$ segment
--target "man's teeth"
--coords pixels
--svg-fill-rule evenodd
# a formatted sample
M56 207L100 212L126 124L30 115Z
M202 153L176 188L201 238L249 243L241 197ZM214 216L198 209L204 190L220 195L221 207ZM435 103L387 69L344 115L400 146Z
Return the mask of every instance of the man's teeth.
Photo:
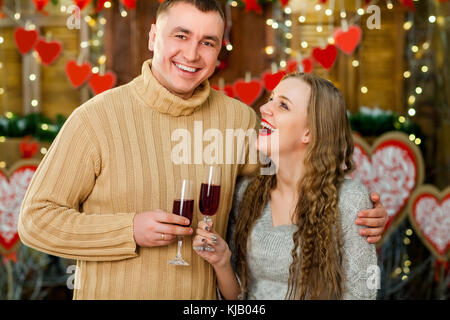
M270 131L274 131L275 129L271 126L265 122L261 122L261 126L264 128L269 130Z
M190 72L195 72L199 69L193 68L192 68L179 64L175 64L179 69Z

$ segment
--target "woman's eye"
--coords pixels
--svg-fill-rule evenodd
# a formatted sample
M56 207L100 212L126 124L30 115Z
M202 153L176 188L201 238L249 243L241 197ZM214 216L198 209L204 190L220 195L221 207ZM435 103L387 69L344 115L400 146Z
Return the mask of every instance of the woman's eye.
M271 96L268 101L273 101L273 98Z
M281 105L281 107L287 110L289 110L287 105L286 104L282 102L280 105Z

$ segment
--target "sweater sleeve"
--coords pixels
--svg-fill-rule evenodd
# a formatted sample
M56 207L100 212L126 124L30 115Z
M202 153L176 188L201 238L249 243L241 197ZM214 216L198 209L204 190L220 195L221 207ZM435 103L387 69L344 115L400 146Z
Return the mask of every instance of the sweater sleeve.
M367 242L366 237L360 235L358 230L362 227L355 224L355 220L359 211L372 208L372 204L370 200L368 191L361 183L349 180L345 180L341 190L340 203L341 220L343 233L343 243L345 258L345 289L343 299L348 300L363 300L376 299L377 292L379 281L379 275L375 245Z
M100 172L101 158L82 118L82 106L74 111L64 124L39 166L30 183L22 203L18 224L18 230L21 241L26 245L49 254L71 259L94 261L110 261L131 258L137 256L133 232L133 221L135 213L130 212L101 214L80 212L83 202L87 199L94 187L96 178Z

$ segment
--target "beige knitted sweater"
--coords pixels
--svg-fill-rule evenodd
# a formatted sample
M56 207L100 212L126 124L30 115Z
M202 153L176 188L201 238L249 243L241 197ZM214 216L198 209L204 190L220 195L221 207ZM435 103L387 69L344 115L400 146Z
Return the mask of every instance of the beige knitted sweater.
M192 250L192 237L185 237L182 254L191 265L187 267L168 265L168 261L176 256L176 243L163 247L142 248L136 245L133 235L133 218L136 213L158 209L171 212L177 182L184 176L195 181L194 229L202 217L197 204L205 161L195 164L177 164L172 161L173 148L180 142L172 139L173 132L182 127L192 135L192 163L195 159L194 126L200 123L204 132L211 128L219 129L225 138L226 129L249 129L257 127L257 115L251 108L210 88L207 80L199 86L190 99L184 100L170 93L154 78L150 68L152 60L146 60L142 68L142 74L129 83L96 96L76 109L66 122L39 166L25 195L19 218L19 235L24 244L52 255L78 260L75 281L74 299L216 299L215 277L211 266ZM246 175L255 169L255 165L239 164L235 161L231 164L222 164L222 185L219 211L213 218L217 232L225 238L237 175ZM246 156L248 139L243 142L237 139L234 146L236 157ZM227 144L223 143L223 154L230 153L225 148ZM210 143L205 139L203 148Z

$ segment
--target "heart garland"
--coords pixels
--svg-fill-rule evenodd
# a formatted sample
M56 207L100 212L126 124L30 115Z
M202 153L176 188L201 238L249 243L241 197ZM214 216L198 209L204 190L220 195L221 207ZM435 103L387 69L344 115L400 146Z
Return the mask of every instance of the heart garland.
M354 135L354 141L355 145L353 157L356 169L349 177L363 183L371 193L374 191L379 193L383 204L386 209L388 215L388 219L382 240L376 245L380 245L403 219L410 196L417 187L423 183L424 175L424 162L419 148L411 142L406 134L399 132L389 132L382 135L376 139L371 147L360 137Z
M23 159L26 159L31 158L35 155L38 150L39 145L38 144L36 141L32 142L30 142L30 136L26 136L22 141L20 144L20 151Z
M262 9L257 0L242 0L245 4L245 12L254 11L260 14L262 14Z
M59 56L62 50L62 43L58 41L48 41L48 42L42 39L39 39L36 45L35 49L38 53L42 63L45 65L49 65L55 61Z
M236 97L235 96L234 91L232 85L225 85L222 92L226 94L228 96L232 98ZM218 85L213 85L210 87L218 91L221 91Z
M334 33L333 36L335 40L336 46L348 55L351 55L358 45L360 43L362 35L362 31L360 27L356 25L351 25L353 26L349 26L347 31L345 31L341 28L337 28Z
M25 54L32 50L36 44L38 40L38 32L35 30L27 30L22 27L20 27L15 29L14 36L15 42L21 54Z
M238 79L233 85L233 89L237 97L243 102L250 106L263 94L264 85L260 80L256 78L248 82L242 79Z
M46 5L48 4L49 0L33 0L35 6L37 11L45 15L49 15L47 14L49 13L43 10Z
M333 66L337 56L337 49L335 45L331 44L330 44L324 49L317 47L313 48L312 53L313 58L324 68L328 70L330 70Z
M91 75L91 71L92 67L90 63L84 63L80 65L78 65L77 61L73 60L69 60L66 64L65 71L67 75L69 80L73 87L77 88L79 87L88 80Z
M450 254L450 186L441 192L435 187L431 185L423 185L415 190L410 199L408 206L409 218L412 225L422 241L433 254L441 261L448 261Z
M105 91L114 87L114 86L116 82L116 75L112 72L107 72L103 75L101 75L97 73L92 75L88 82L90 87L92 91L95 95L99 94Z
M124 4L127 9L135 9L136 7L136 0L121 0L123 4Z
M79 10L82 10L89 4L91 0L74 0L75 4L81 9Z
M8 256L15 252L16 248L20 243L17 227L20 210L23 199L33 176L37 169L40 161L34 160L22 160L18 162L7 172L0 168L0 254Z
M282 70L275 73L270 72L272 71L267 71L263 73L263 80L265 87L268 91L272 91L279 83L283 77L287 74L287 72L283 70Z

